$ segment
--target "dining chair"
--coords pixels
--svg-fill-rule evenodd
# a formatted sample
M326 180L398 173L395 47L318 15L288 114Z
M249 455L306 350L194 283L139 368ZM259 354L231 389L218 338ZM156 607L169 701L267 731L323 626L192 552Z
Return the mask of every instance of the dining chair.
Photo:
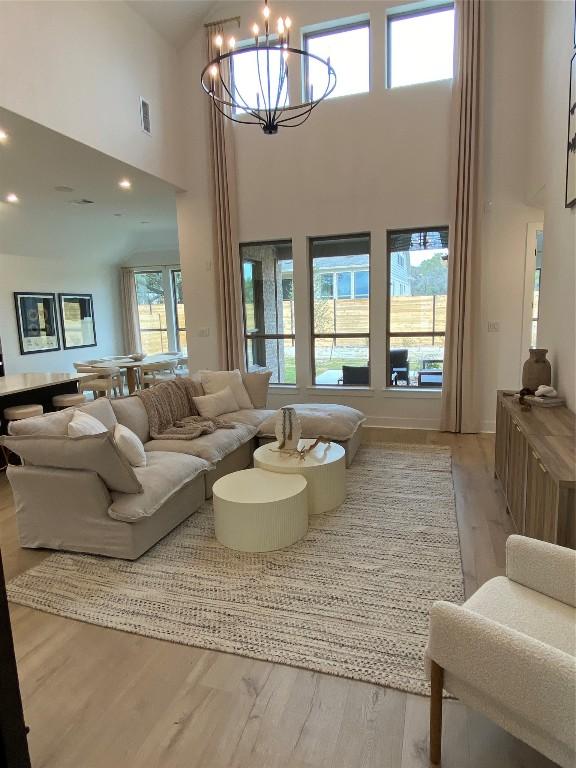
M109 397L115 396L116 397L123 395L123 384L122 375L120 369L116 367L106 367L99 365L80 363L73 364L77 372L95 374L94 378L85 381L79 380L79 392L91 391L95 399L102 394Z
M177 360L167 360L165 361L158 361L151 363L146 363L141 366L142 375L141 379L143 387L148 387L163 382L177 379L176 372Z

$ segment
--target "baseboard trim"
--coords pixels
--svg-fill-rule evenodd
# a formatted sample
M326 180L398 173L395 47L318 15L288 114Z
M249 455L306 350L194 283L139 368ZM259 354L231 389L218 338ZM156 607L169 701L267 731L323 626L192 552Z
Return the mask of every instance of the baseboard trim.
M436 418L417 418L392 416L386 417L378 417L368 416L367 420L364 424L365 428L389 428L412 429L421 429L426 430L439 431L439 420Z

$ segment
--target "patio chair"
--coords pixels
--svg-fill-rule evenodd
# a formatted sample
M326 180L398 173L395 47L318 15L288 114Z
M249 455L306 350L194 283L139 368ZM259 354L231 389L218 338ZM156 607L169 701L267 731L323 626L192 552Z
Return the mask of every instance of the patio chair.
M407 387L409 384L409 372L408 349L402 348L391 349L389 355L390 384L393 386L397 386L399 382L403 381Z
M352 366L342 365L342 378L339 379L338 383L344 386L369 386L369 366Z

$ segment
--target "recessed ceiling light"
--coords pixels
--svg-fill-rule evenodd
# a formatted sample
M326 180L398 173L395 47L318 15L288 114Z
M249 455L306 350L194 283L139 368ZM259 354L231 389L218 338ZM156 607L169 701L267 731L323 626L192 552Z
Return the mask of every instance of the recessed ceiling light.
M123 215L123 213L113 213L113 216L118 217L122 217Z
M5 143L7 142L9 137L7 132L0 128L0 143Z
M122 189L126 190L131 189L132 184L130 180L126 178L119 180L118 186Z
M5 198L5 201L9 203L18 203L19 201L19 197L14 193L8 193Z
M66 185L58 185L54 187L54 190L60 192L71 192L75 189L71 187Z
M144 220L140 222L141 224L145 225L150 223L150 221L146 220Z

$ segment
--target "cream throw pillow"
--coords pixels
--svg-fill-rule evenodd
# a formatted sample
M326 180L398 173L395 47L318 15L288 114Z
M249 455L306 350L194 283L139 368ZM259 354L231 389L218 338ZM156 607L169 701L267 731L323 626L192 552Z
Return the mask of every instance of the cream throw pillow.
M94 435L103 433L108 431L106 426L100 421L94 417L82 411L76 410L67 428L68 436L73 438L88 435Z
M249 395L243 383L241 374L239 370L231 371L200 371L199 374L201 378L202 386L206 395L211 395L220 392L229 386L232 391L238 406L236 410L243 409L252 409L253 405Z
M148 464L143 443L137 435L125 425L117 424L114 429L114 441L117 447L122 454L128 461L132 467L144 467Z
M193 398L196 407L201 416L210 419L215 418L222 414L234 412L240 410L238 403L231 388L229 386L224 389L216 393Z

